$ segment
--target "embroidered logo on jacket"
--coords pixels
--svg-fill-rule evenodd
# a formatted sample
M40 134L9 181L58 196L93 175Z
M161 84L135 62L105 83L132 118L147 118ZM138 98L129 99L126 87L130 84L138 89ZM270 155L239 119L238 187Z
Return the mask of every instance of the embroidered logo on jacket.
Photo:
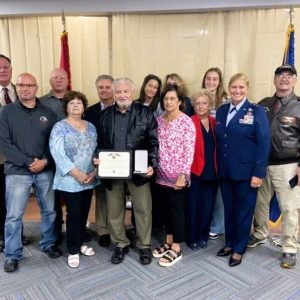
M47 123L48 121L47 117L45 116L41 116L39 120L43 123Z

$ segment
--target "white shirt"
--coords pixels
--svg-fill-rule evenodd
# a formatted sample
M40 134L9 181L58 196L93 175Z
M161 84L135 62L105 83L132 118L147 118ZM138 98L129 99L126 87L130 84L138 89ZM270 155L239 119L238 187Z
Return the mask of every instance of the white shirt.
M246 98L244 98L243 101L241 101L238 105L234 106L232 102L231 102L227 117L226 122L226 128L233 117L234 117L237 112L243 105L246 100Z
M16 93L15 92L14 88L11 83L6 87L8 89L8 93L10 98L12 102L16 102L15 101L17 97ZM4 91L3 89L4 87L0 85L0 106L5 106L6 104L4 95Z

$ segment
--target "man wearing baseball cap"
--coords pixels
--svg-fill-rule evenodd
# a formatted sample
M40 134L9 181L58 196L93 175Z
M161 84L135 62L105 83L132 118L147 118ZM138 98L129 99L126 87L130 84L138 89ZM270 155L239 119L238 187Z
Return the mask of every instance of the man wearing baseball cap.
M267 242L269 213L270 201L275 190L277 196L282 214L282 247L283 253L280 265L284 268L293 268L296 264L296 256L298 244L298 210L300 207L300 98L295 95L294 91L294 87L297 81L297 72L294 66L290 65L282 65L275 70L274 83L276 91L274 96L265 98L258 103L265 107L269 122L271 134L271 148L269 158L269 165L267 169L267 175L258 191L257 201L254 218L254 232L249 239L248 247L254 247ZM295 181L295 186L291 187L289 182L293 177Z

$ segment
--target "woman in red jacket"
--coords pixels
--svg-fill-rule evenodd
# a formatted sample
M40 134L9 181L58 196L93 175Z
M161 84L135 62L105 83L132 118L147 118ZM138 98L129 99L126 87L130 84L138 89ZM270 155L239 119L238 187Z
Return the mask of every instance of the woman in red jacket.
M187 210L187 242L189 247L194 250L206 247L209 234L210 225L218 184L217 180L216 153L215 123L215 119L208 115L213 104L213 98L211 93L207 89L202 89L192 97L192 102L195 112L192 118L196 128L196 138L194 158L191 170L191 185L189 189L188 205Z

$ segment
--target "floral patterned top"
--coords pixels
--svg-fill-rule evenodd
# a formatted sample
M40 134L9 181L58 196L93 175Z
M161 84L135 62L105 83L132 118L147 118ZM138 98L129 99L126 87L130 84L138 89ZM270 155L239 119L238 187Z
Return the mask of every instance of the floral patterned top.
M97 137L96 128L91 123L87 122L87 126L85 132L80 132L69 124L66 119L64 119L56 123L51 132L49 144L51 153L56 165L56 171L53 185L53 189L70 192L77 192L88 189L92 189L100 181L96 181L90 184L82 184L68 173L75 167L83 172L88 173L93 172L95 169L92 162L93 155L97 145Z
M158 184L175 188L176 181L180 173L181 174L185 174L189 182L191 166L193 161L195 144L195 127L190 117L182 113L178 118L168 123L166 123L162 115L157 119L158 125L159 157L159 165L157 171L156 181Z

